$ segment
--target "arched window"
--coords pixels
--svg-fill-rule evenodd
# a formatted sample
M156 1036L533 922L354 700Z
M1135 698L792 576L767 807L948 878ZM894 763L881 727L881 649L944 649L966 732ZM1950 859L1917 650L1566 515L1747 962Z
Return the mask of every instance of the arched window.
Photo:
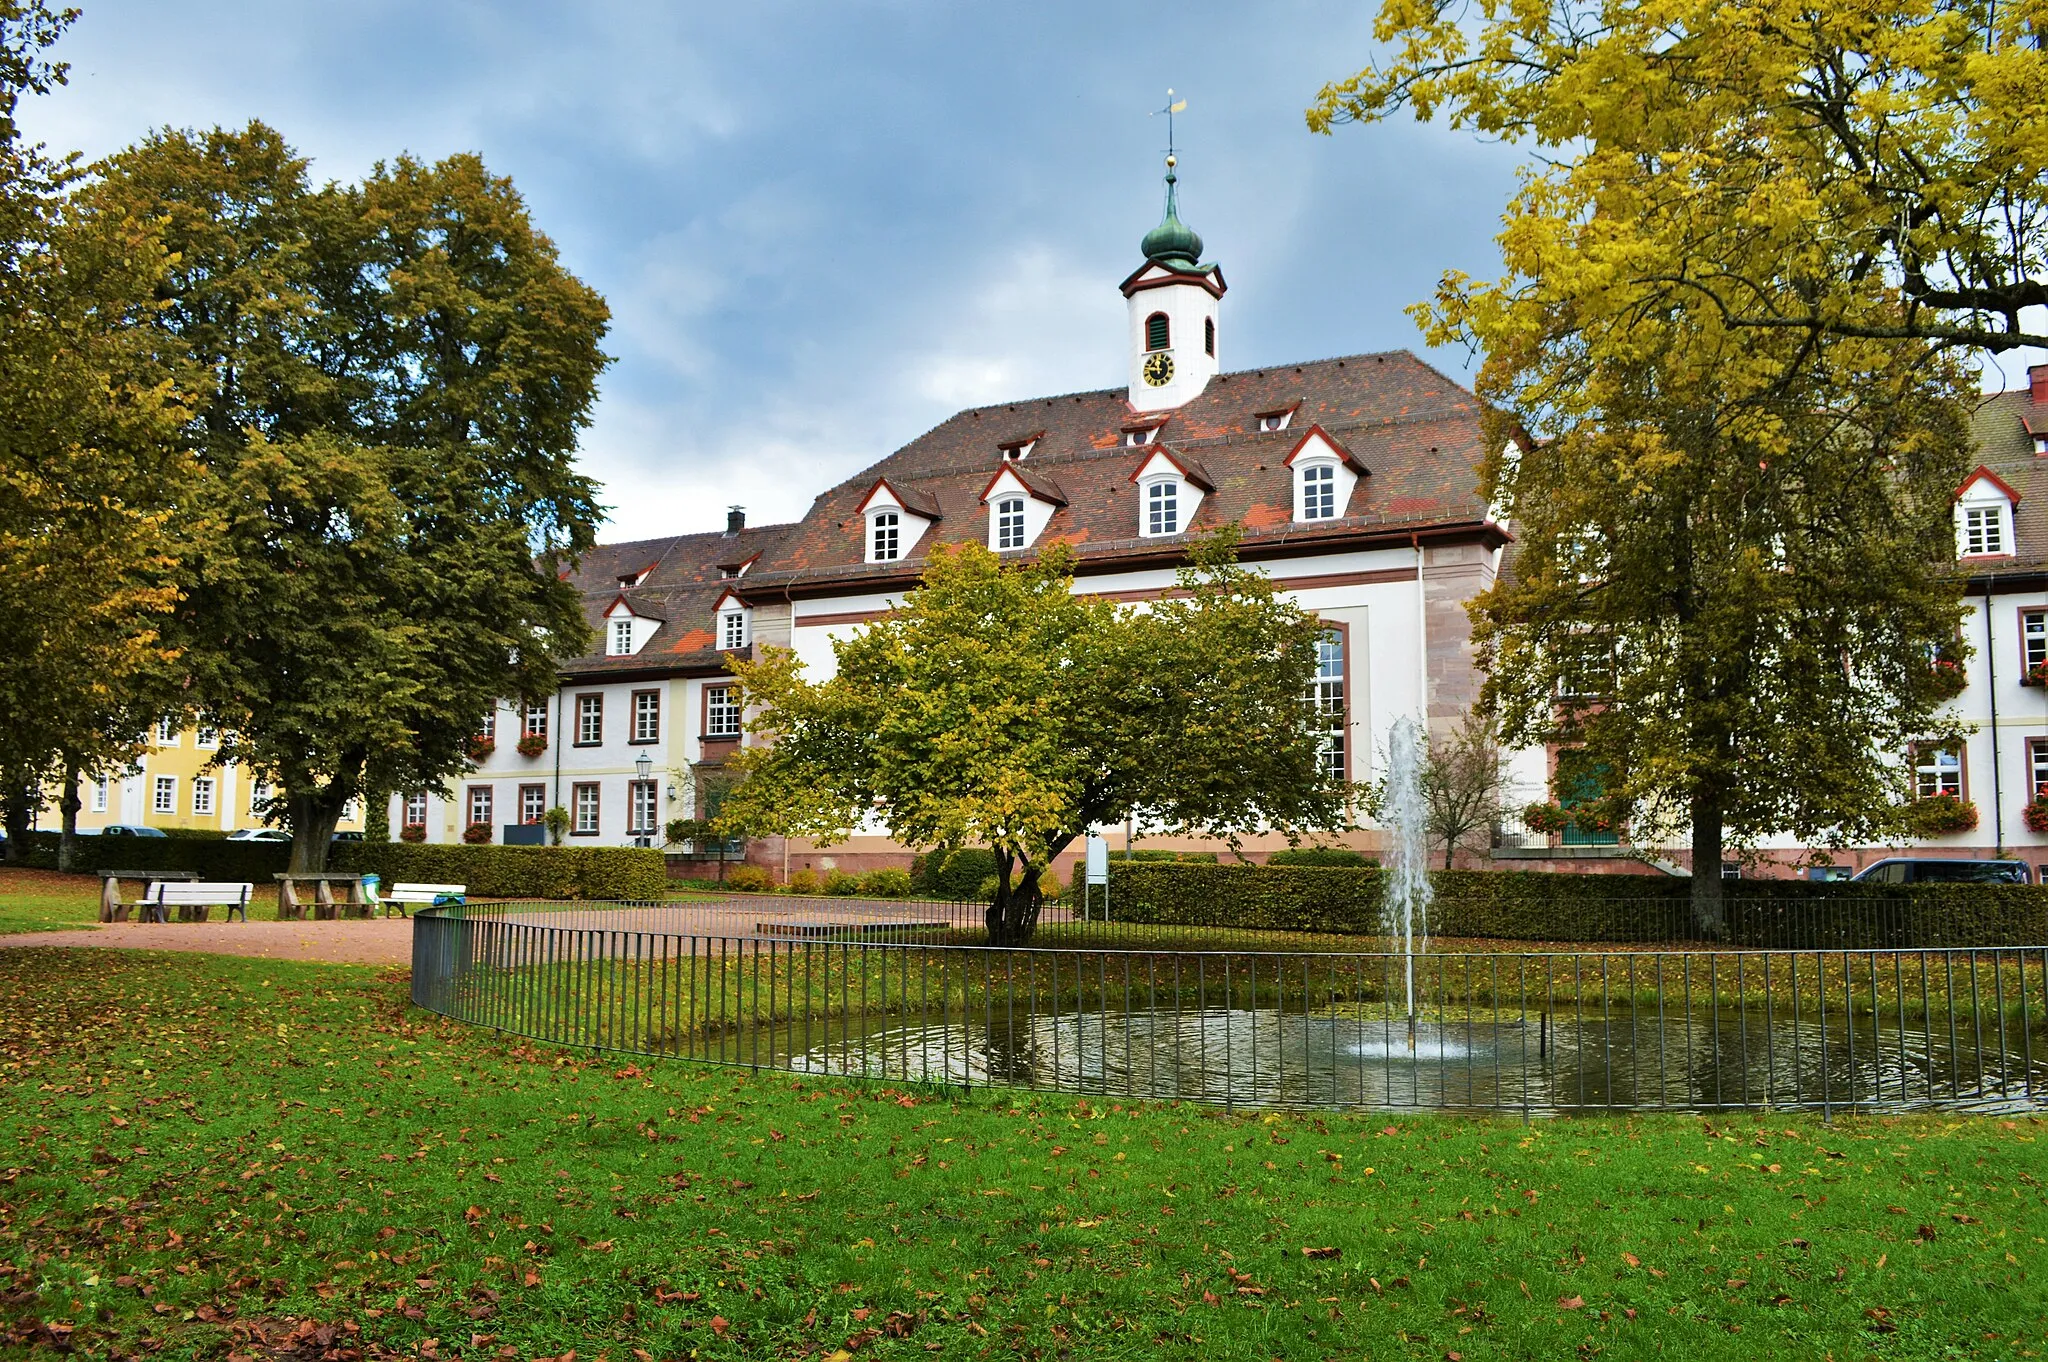
M1215 354L1216 329L1214 318L1204 318L1204 335L1205 353L1212 358Z
M1170 348L1170 320L1164 312L1155 312L1146 319L1146 345L1148 351L1161 351Z
M1000 550L1022 549L1025 545L1025 500L1021 497L1004 498L996 504L997 524L996 547Z
M1324 462L1304 466L1301 471L1302 520L1310 520L1335 517L1337 513L1335 497L1335 466Z
M895 562L900 556L900 517L895 511L884 511L873 515L872 524L870 562Z
M1152 483L1147 487L1146 506L1147 519L1144 533L1149 536L1173 535L1181 531L1178 507L1179 484L1176 480L1163 479Z

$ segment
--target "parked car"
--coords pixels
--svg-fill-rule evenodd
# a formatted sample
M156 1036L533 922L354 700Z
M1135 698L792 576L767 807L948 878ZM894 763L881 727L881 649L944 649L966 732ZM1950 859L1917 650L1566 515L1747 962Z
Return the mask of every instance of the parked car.
M360 831L347 830L333 832L331 842L360 842L364 841L364 834Z
M168 836L163 830L141 825L109 824L101 827L100 836L107 837L164 838Z
M2032 875L2024 863L2008 860L1990 860L1900 857L1881 860L1867 867L1853 877L1854 882L1894 884L1937 883L1999 883L2032 884Z
M237 829L228 834L225 840L236 841L287 842L291 840L290 834L278 829L264 828Z

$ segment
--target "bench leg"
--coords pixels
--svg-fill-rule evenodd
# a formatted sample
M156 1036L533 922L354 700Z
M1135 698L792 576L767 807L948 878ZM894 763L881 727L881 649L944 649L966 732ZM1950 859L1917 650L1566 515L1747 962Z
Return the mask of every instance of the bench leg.
M225 906L225 912L224 921L232 922L239 913L242 921L248 922L247 904L230 904Z

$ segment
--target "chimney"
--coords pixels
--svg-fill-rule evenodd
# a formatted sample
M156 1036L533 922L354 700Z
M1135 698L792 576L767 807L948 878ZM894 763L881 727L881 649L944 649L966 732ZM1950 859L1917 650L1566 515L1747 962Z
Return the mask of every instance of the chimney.
M728 508L727 526L726 534L736 534L745 528L745 511L743 506L733 505ZM2048 378L2037 382L2048 382Z
M2028 370L2031 402L2038 405L2048 405L2048 364L2031 365Z

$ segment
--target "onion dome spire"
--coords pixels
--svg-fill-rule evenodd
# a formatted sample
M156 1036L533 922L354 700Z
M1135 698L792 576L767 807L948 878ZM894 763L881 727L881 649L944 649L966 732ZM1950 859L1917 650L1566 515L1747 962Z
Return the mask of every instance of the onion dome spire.
M1202 237L1178 218L1175 167L1178 159L1169 153L1166 159L1165 192L1165 209L1161 223L1146 234L1141 243L1141 249L1146 258L1167 268L1193 270L1198 264L1203 248Z

